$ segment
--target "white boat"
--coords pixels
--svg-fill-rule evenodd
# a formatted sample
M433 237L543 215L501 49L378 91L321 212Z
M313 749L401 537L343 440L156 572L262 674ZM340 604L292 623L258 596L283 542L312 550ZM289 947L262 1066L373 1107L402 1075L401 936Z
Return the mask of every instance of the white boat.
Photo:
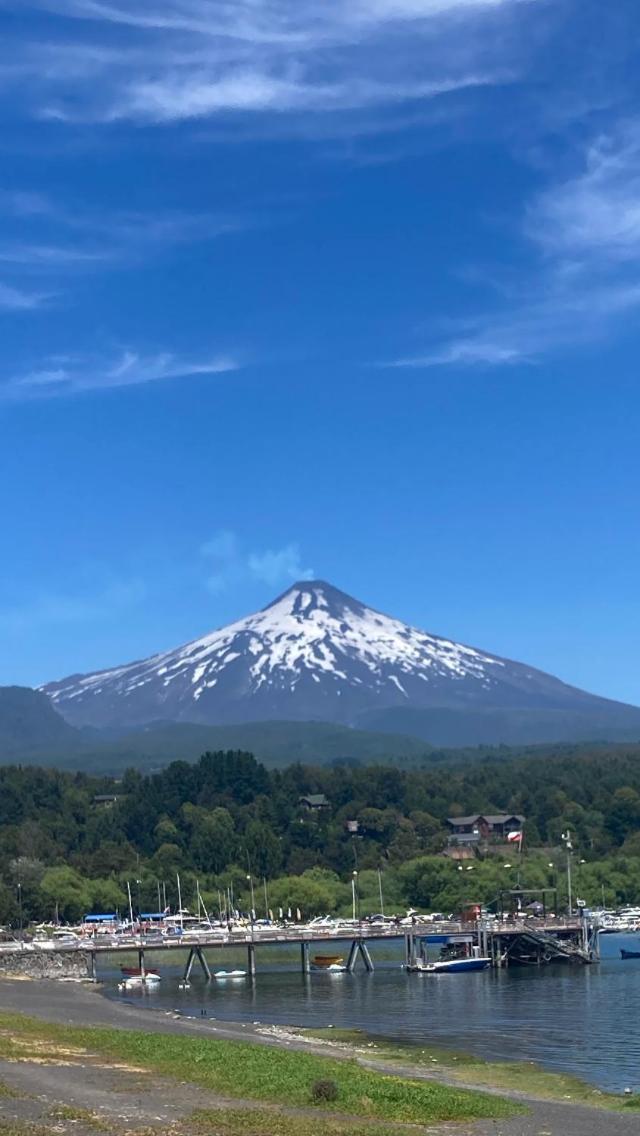
M161 980L160 976L156 974L148 974L143 977L142 975L134 975L124 978L118 985L118 989L122 991L136 990L154 988L158 986Z
M48 937L39 937L37 934L33 941L34 948L44 950L54 950L59 947L68 948L82 945L82 939L73 930L62 930L54 930Z
M214 973L213 978L222 980L231 978L236 979L246 977L246 971L242 970L236 970L228 971L222 970Z

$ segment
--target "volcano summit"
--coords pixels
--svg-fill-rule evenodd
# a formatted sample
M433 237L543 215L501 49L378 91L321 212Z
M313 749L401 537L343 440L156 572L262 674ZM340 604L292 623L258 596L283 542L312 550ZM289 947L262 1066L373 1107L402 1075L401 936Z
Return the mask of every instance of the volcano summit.
M59 712L74 725L137 727L156 721L180 721L219 724L269 720L319 720L363 728L409 732L441 745L536 741L640 738L640 709L590 695L542 672L417 629L373 609L322 581L298 582L262 610L188 644L143 660L92 674L74 676L42 686Z

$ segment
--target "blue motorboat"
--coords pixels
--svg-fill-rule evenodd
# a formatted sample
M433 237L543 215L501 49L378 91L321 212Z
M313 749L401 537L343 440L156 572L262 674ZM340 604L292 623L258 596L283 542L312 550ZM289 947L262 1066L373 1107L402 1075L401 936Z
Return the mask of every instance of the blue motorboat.
M487 957L461 957L433 962L418 960L411 964L407 965L407 970L412 972L436 974L441 973L456 973L485 970L491 965L491 959Z
M491 959L487 957L470 957L468 958L455 958L448 960L443 960L437 961L432 964L433 968L436 973L452 973L485 970L490 966Z

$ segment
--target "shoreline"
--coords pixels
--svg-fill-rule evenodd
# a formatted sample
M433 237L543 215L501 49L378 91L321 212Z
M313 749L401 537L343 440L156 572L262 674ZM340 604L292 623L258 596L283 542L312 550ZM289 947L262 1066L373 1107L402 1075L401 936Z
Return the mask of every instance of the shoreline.
M142 1014L137 1006L105 998L97 985L52 980L30 981L4 979L0 980L0 1010L26 1016L48 1024L83 1028L102 1027L119 1030L240 1042L357 1063L363 1070L456 1088L474 1090L502 1097L527 1106L530 1115L492 1123L491 1131L510 1136L527 1136L544 1130L554 1136L598 1136L605 1125L611 1136L630 1136L638 1133L638 1112L634 1109L625 1110L540 1094L526 1089L466 1078L463 1065L453 1073L451 1065L420 1065L412 1061L411 1047L385 1047L384 1038L375 1043L354 1031L335 1030L335 1038L261 1022L246 1023L186 1017L177 1010L154 1010ZM483 1122L475 1122L463 1131L480 1135L487 1131Z

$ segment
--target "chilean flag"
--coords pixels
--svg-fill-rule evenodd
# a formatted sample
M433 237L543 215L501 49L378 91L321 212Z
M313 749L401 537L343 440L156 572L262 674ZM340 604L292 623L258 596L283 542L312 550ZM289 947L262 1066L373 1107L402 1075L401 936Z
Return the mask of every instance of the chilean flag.
M520 829L516 831L512 831L507 834L507 841L513 843L521 844L523 839L523 833Z

